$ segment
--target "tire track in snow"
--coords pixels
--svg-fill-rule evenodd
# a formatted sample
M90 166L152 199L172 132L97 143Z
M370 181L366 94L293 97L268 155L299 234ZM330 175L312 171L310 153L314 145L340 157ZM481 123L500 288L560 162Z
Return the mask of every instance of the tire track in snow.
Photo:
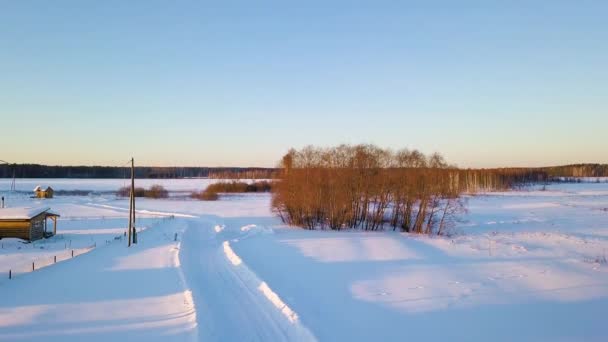
M290 323L294 324L296 329L303 331L298 331L298 336L306 337L310 335L308 340L314 340L314 338L308 329L302 326L296 313L285 303L282 300L267 284L267 283L259 279L256 274L249 269L242 261L242 260L232 249L228 241L223 241L224 252L227 259L236 267L240 277L246 279L246 283L253 287L258 283L257 288L269 302L273 304L287 319Z
M265 282L261 281L232 249L228 241L219 242L215 227L222 225L203 220L189 220L189 226L184 234L180 255L180 260L188 286L191 288L196 306L199 334L200 340L235 341L256 341L316 341L314 335L300 322L298 317Z

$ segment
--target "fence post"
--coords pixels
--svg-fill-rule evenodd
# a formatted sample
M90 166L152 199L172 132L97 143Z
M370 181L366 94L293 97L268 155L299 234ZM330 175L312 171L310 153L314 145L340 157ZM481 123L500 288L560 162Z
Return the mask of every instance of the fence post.
M57 258L55 254L54 259L54 263L58 262L57 261Z
M174 235L174 241L177 241L177 234L178 236L177 231Z
M74 255L74 250L72 250L71 252L71 256L73 259Z
M12 279L12 270L9 270L9 279Z
M35 269L35 265L33 261L32 263L32 271L36 270Z

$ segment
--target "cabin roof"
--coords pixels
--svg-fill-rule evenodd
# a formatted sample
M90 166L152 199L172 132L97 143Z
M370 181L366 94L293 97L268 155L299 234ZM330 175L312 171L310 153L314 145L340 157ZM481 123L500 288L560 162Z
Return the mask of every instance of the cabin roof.
M5 220L28 220L33 218L43 213L52 214L52 216L59 216L56 214L49 212L50 208L48 207L16 207L14 208L0 208L0 221Z
M47 186L46 189L45 189L39 185L35 187L33 191L35 192L42 191L50 191L48 190L52 191L54 190L51 186Z

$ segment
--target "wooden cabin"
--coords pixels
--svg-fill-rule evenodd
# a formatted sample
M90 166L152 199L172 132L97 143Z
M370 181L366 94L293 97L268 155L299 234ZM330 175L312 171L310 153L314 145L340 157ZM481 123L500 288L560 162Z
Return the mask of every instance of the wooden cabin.
M35 196L33 197L44 199L53 198L54 194L54 190L49 186L45 189L44 190L39 186L37 186L34 190Z
M24 240L33 241L55 235L57 230L57 219L60 215L50 211L50 208L46 207L28 208L23 207L21 208L4 208L0 209L0 238L19 238ZM48 224L50 218L53 224L51 229Z

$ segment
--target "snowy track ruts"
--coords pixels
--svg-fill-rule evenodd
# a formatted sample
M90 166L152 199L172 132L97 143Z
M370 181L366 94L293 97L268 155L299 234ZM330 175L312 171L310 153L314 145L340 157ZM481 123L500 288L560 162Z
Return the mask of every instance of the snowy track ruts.
M200 340L231 341L315 341L314 336L299 321L296 313L286 306L274 292L241 262L236 263L226 255L226 247L233 253L227 242L217 238L218 234L214 231L215 222L203 220L188 220L189 226L183 238L180 253L180 261L188 285L192 290L196 307Z

